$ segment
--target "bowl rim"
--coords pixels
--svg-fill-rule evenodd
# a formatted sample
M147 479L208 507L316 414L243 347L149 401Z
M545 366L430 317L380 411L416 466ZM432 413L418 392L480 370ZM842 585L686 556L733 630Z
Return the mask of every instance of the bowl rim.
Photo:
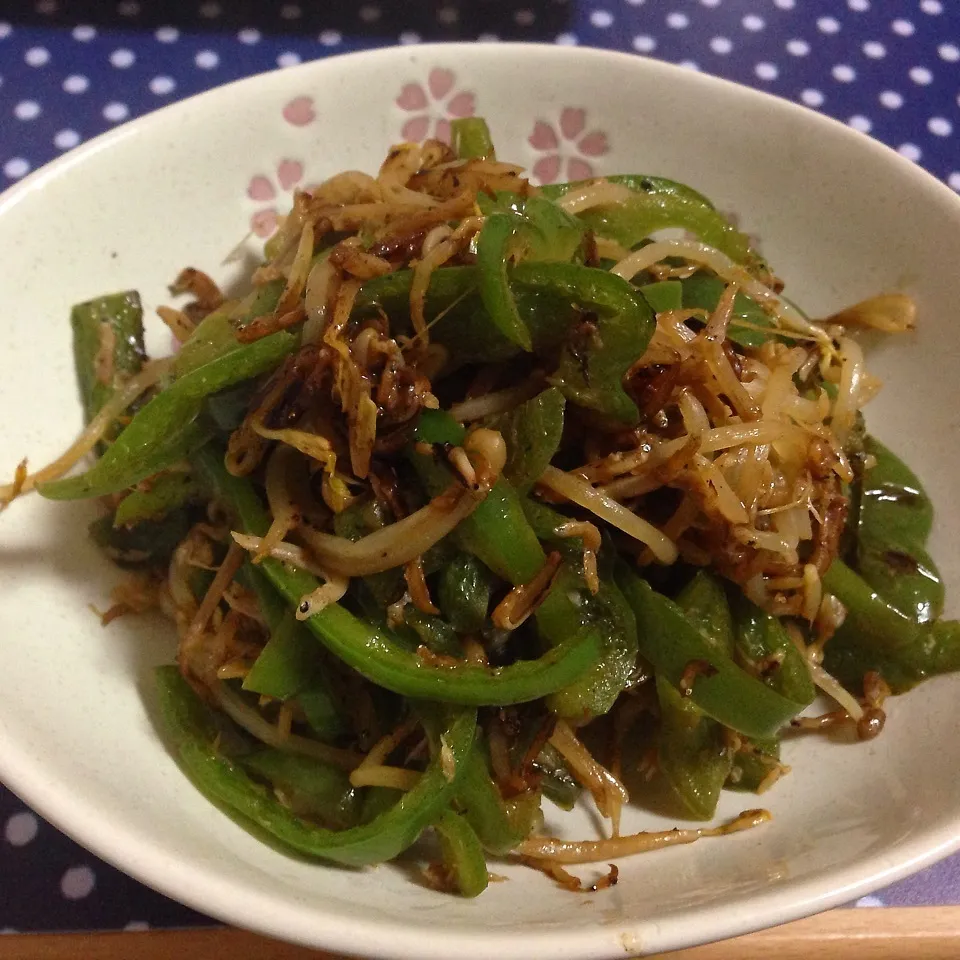
M840 905L906 876L960 849L960 805L953 821L925 831L883 853L860 858L847 867L775 888L742 904L705 906L655 920L626 920L607 925L584 923L581 928L490 930L475 927L433 935L418 925L373 917L360 928L338 914L233 887L219 874L201 864L169 859L160 842L115 824L106 825L92 803L72 794L65 783L51 790L56 781L39 758L30 756L14 742L0 738L0 780L53 825L99 857L158 892L223 921L279 939L350 954L430 960L447 960L455 943L457 955L520 958L550 954L560 958L592 958L672 950L740 935ZM190 109L199 102L216 103L263 84L274 75L307 76L324 70L327 64L355 61L358 66L416 56L456 56L458 50L480 56L503 56L504 42L453 42L384 47L321 57L290 68L270 70L221 85L150 112L102 134L27 175L0 195L0 231L4 214L54 178L129 137L148 134L170 114ZM856 151L870 151L887 164L895 164L902 177L933 201L952 207L960 230L960 196L934 176L885 145L829 117L778 96L720 78L636 54L582 46L510 42L509 49L562 62L574 59L626 63L648 78L684 81L796 116L814 130L845 137Z

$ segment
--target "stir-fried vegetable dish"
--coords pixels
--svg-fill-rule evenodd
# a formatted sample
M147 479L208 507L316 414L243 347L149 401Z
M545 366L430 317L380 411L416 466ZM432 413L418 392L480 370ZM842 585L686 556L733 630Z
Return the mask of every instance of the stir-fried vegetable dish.
M933 509L916 475L865 429L860 409L881 386L867 370L856 334L867 327L895 336L914 326L914 304L903 294L882 294L826 318L808 319L746 235L693 188L656 176L625 175L537 188L496 155L484 121L455 121L452 140L393 147L376 176L346 171L296 196L241 297L230 298L201 270L184 269L172 288L181 305L157 310L179 345L170 358L148 360L137 293L111 294L74 307L70 321L86 429L59 460L0 489L4 504L33 489L51 500L97 499L104 509L90 534L128 572L103 619L159 608L177 625L177 662L155 675L164 738L188 777L220 808L296 853L355 866L392 860L430 830L437 837L423 874L432 885L474 897L487 886L489 856L524 861L575 890L582 882L564 868L756 826L770 815L755 808L719 827L621 835L621 813L632 792L661 791L682 820L711 820L722 789L763 793L787 773L780 747L810 729L866 740L883 730L885 697L960 666L958 622L941 620L944 587L926 547ZM583 795L608 822L608 836L568 840L545 835L544 802L569 810ZM616 882L616 867L588 890ZM819 692L833 702L809 710Z

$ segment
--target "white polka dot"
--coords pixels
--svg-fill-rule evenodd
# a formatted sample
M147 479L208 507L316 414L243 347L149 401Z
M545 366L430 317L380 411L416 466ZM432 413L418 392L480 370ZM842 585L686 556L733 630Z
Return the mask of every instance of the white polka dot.
M340 44L342 40L342 36L341 33L335 30L324 30L319 35L319 42L325 46L334 46Z
M635 6L642 6L647 0L627 0L628 5Z
M93 26L87 25L78 25L73 29L71 34L74 40L81 42L88 42L94 38L97 34L96 30Z
M870 0L847 0L847 4L850 10L857 12L864 12L870 9Z
M837 81L845 83L851 82L856 79L856 72L853 67L847 64L837 64L832 69L831 74Z
M860 898L856 900L854 906L863 908L884 907L884 902L878 897L869 895Z
M513 20L519 25L524 26L530 26L536 21L536 15L534 11L530 9L519 9L514 14Z
M156 40L162 43L172 43L177 41L179 37L179 30L171 26L160 26L155 32L155 36Z
M149 923L145 921L132 920L123 927L123 930L127 932L142 932L150 929Z
M200 15L208 19L214 19L220 16L223 10L218 2L206 2L200 5L199 10Z
M460 16L459 10L454 7L442 7L436 11L436 18L441 24L448 25L456 24L459 20Z
M866 41L862 46L863 51L866 56L872 59L880 59L886 56L886 47L880 41Z
M58 8L57 0L39 0L35 5L36 12L43 15L50 15L56 12Z
M883 90L880 94L878 99L882 106L888 109L898 109L904 104L904 98L899 92L891 90Z
M93 890L96 884L95 872L88 866L84 865L68 868L61 877L60 886L61 892L64 898L70 900L78 900L87 897Z
M36 837L39 827L38 818L30 811L21 811L12 815L7 821L5 828L5 837L8 843L16 847L21 847L27 845ZM5 167L5 172L10 174Z
M261 40L261 35L260 31L254 28L244 28L239 31L236 38L242 43L246 45L253 45L257 43Z
M611 26L614 21L614 17L608 10L598 9L591 12L590 17L590 22L592 26L603 29Z
M667 15L665 22L671 29L683 29L689 26L689 18L685 13L679 12L672 12Z
M720 5L721 0L700 0L701 5L712 8L714 8Z
M40 104L32 100L24 100L16 104L14 108L14 114L19 120L26 121L32 120L39 116L41 112Z
M905 19L900 18L895 20L891 23L891 28L893 32L901 36L911 36L915 31L915 27L913 23Z
M80 134L76 131L71 129L64 129L57 132L53 139L54 145L61 150L66 150L71 149L79 144L81 140Z
M807 88L802 91L800 96L803 103L811 107L818 107L822 105L825 99L823 93L817 89Z
M559 45L566 46L576 46L579 42L576 34L570 32L566 32L557 35L554 42Z
M382 12L379 6L371 4L366 4L359 9L359 18L365 23L374 23L380 19Z
M733 43L729 38L722 36L715 36L710 41L710 47L713 52L722 55L729 54L733 48Z
M760 62L755 65L754 72L759 79L766 81L771 81L776 79L779 74L779 70L775 64L768 62Z
M277 65L284 68L295 66L302 62L302 58L298 53L291 51L285 51L276 58Z
M477 42L499 42L499 38L498 34L491 32L481 32L477 37Z
M921 0L920 7L921 11L930 15L937 15L941 14L943 10L943 6L940 0Z
M4 164L3 171L6 176L11 179L17 179L23 177L30 169L30 164L26 159L19 157L13 157Z
M131 50L124 48L119 48L110 55L110 63L115 67L121 69L126 69L133 65L136 59L135 55Z
M172 77L165 75L160 75L151 79L148 85L150 91L156 95L161 96L170 94L176 88L176 83Z
M847 121L848 125L859 132L865 133L869 133L873 125L870 119L862 115L852 115Z
M933 134L940 137L947 137L953 132L953 125L947 118L936 116L929 119L927 123L928 130Z
M657 44L655 38L649 35L642 34L634 37L631 43L635 51L642 53L649 53L655 50Z
M763 30L765 26L765 22L762 17L755 14L748 14L742 18L742 24L744 28L752 32L757 32Z
M129 108L123 103L114 101L105 105L102 111L104 118L111 122L121 122L129 116Z
M119 3L117 9L121 16L130 17L137 16L140 12L140 3L135 0L123 0L123 2Z
M699 66L694 60L687 60L679 61L678 64L681 68L692 71L699 71Z
M280 10L280 17L287 20L292 20L299 19L302 15L302 10L300 6L296 4L292 4L288 3L283 5Z
M24 56L24 60L29 66L38 67L46 65L50 59L50 53L45 47L32 47L25 52Z
M799 39L790 39L786 45L786 49L792 56L805 56L810 53L811 47L805 40Z
M85 92L89 86L89 82L88 78L82 75L73 74L66 77L63 82L62 87L65 92L73 94L77 94Z
M12 32L12 27L10 23L3 21L5 22L0 22L0 39L4 39L9 36Z
M795 0L774 0L774 5L778 8L782 10L791 10L795 8Z
M194 61L196 66L201 69L208 70L216 68L219 64L220 58L216 52L208 49L199 51L195 56Z
M920 66L915 66L909 70L909 76L912 81L919 85L929 85L933 79L933 74L928 68Z
M404 31L399 36L399 43L405 45L411 45L420 43L422 39L419 33L412 31Z
M835 34L839 32L841 28L839 21L835 17L825 16L817 19L817 27L820 32L827 34Z
M960 58L960 47L951 43L943 43L938 48L938 53L941 59L948 62L957 62Z
M956 172L951 172L947 180L948 184L956 191L960 192L960 171L954 171Z
M919 161L922 155L920 148L914 144L910 143L903 143L897 148L897 152L906 158L915 162Z

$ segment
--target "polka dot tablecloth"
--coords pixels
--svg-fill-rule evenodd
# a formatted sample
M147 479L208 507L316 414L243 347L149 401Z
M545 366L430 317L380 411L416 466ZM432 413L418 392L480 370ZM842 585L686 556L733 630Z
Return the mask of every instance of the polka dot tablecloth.
M605 47L645 54L747 84L819 110L881 140L960 191L960 0L434 0L353 0L343 3L192 0L77 0L5 0L0 6L0 189L104 130L182 97L258 72L345 51L437 40L531 40ZM206 918L151 891L91 856L32 813L0 786L0 931L36 931L145 928L210 923ZM960 904L960 856L858 902L860 906Z

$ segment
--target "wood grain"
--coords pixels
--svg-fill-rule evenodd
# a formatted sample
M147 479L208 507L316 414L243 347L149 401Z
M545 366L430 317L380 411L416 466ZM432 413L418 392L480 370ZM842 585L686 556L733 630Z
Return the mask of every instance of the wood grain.
M838 910L751 935L706 946L659 955L664 960L852 960L956 960L960 955L960 907L926 907L922 908L868 908ZM344 958L266 939L257 935L229 928L189 930L65 935L44 934L0 936L0 960L168 960L181 957L196 960L343 960Z

